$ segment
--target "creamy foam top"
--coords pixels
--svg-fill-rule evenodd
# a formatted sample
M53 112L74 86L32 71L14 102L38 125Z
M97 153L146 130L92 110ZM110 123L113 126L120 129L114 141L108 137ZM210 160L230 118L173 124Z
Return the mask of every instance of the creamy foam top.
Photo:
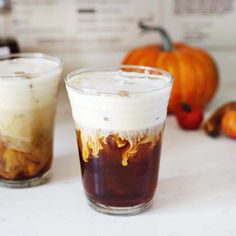
M113 72L98 72L100 73L90 72L73 76L67 82L67 88L72 108L72 113L77 127L117 131L134 131L153 127L161 124L165 121L167 110L167 106L169 98L171 87L168 83L170 80L168 77L162 76L147 75L139 73L128 72L122 73L117 71Z
M15 77L11 77L11 79L19 79L33 77L37 76L45 72L51 71L52 70L58 67L58 63L48 59L44 58L16 58L14 59L0 60L0 81L1 79L5 79L7 78L3 76L17 76Z
M168 77L161 75L157 75L146 73L147 74L134 72L117 71L115 72L89 72L77 75L73 77L69 80L69 84L73 87L81 89L85 91L97 93L120 93L120 91L125 91L128 93L135 93L146 92L165 87L168 83L170 79Z

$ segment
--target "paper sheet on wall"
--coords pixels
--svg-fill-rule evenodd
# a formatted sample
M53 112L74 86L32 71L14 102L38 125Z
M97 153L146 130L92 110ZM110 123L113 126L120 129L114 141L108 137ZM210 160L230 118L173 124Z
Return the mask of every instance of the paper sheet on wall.
M144 36L138 26L139 20L145 20L152 24L157 24L160 20L157 13L158 5L158 1L154 0L149 0L149 4L144 4L144 0L71 0L67 1L61 0L15 0L13 3L13 16L18 39L24 49L33 50L39 48L43 51L82 51L105 50L124 50L142 43L154 42L157 36L153 34L148 37Z
M163 5L164 11L164 25L174 37L176 41L177 40L183 41L200 46L212 49L236 49L236 1L234 0L162 0L166 3Z
M190 43L208 48L217 48L236 49L236 0L126 0L29 0L13 0L13 16L16 35L19 40L20 44L24 50L37 50L49 52L54 52L63 51L68 52L91 51L125 51L136 46L151 42L155 44L159 39L158 35L154 33L143 34L137 24L141 20L151 25L161 25L167 28L173 39Z

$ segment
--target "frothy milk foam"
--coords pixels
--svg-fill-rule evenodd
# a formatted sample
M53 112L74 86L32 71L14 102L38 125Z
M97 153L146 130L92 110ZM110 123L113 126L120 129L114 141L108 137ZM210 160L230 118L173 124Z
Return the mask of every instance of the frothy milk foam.
M171 87L167 84L170 80L167 76L161 75L146 74L133 72L117 71L112 72L89 72L76 75L69 79L69 86L67 85L68 92L72 108L73 117L78 127L106 130L131 131L140 130L153 127L163 123L165 121L167 110L167 105Z
M53 61L42 58L14 58L16 59L12 59L4 60L0 61L0 78L6 76L14 76L18 75L22 72L26 72L25 73L33 76L36 75L55 69L57 67L57 63ZM18 77L19 78L15 78L15 80L20 78Z
M51 60L46 59L42 58L15 58L17 59L12 59L0 61L0 96L1 108L12 109L14 110L19 109L23 109L32 108L32 98L37 101L37 106L43 105L49 101L51 97L56 95L51 93L52 87L58 86L56 82L61 71L58 67L58 63Z

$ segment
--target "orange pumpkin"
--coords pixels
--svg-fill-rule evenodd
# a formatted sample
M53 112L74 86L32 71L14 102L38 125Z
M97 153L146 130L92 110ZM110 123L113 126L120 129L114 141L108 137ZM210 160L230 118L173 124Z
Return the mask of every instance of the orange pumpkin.
M210 55L202 49L191 47L183 43L176 43L172 44L171 40L167 33L161 27L149 27L140 22L139 27L145 31L156 31L160 33L163 43L162 45L154 44L141 47L134 49L127 54L123 61L123 64L136 65L142 65L160 68L165 70L172 74L174 78L174 82L169 105L168 110L172 114L181 102L197 105L200 105L203 109L214 95L216 91L218 83L218 76L217 67L214 61Z
M222 129L225 134L226 135L232 138L235 138L236 140L236 110L233 110L226 112L224 116L223 115L222 124Z

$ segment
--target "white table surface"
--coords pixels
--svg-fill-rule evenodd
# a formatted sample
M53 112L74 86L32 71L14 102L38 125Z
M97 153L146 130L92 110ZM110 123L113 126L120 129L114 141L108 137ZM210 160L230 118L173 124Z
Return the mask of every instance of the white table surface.
M203 130L187 132L178 128L174 117L168 117L167 121L163 146L158 189L153 205L149 210L139 215L130 217L110 216L95 212L87 204L83 191L80 174L80 169L74 130L70 110L65 92L61 91L59 98L59 102L55 134L55 158L53 168L53 176L50 182L41 186L25 189L16 189L0 188L0 236L47 236L82 235L101 236L110 235L114 236L129 235L194 236L205 235L224 236L236 235L236 141L224 137L213 139L205 135ZM225 100L236 99L236 83L232 82L222 86L210 108L212 110Z

